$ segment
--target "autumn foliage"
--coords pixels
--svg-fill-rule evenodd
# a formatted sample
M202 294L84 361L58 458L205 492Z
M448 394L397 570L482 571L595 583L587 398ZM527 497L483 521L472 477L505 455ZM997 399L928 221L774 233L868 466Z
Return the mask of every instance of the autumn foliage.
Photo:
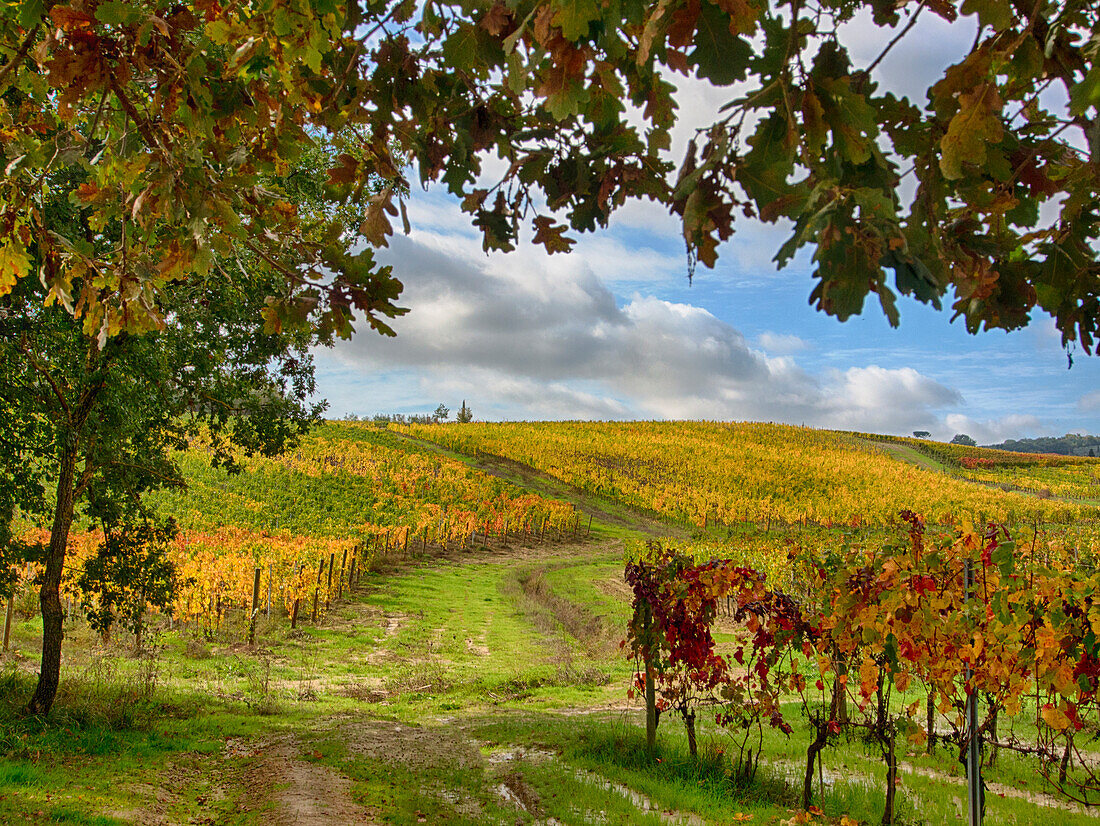
M895 737L923 749L931 735L962 745L975 735L992 746L1034 756L1040 772L1076 800L1096 799L1100 782L1085 765L1076 775L1058 769L1077 732L1100 725L1100 578L1091 568L1078 565L1079 559L1015 539L1007 528L993 523L970 530L930 530L916 513L905 511L885 541L857 543L833 549L792 547L788 592L766 588L763 575L724 560L696 564L689 556L665 549L629 563L626 575L634 593L634 611L626 642L641 666L657 670L661 707L677 709L687 719L700 704L726 705L716 720L722 725L751 726L762 718L790 733L781 703L797 699L813 731L810 758L845 728L860 728L880 744L896 775ZM712 631L724 602L742 640L729 654L717 651ZM982 711L977 732L966 728L964 713L969 698L977 698ZM1037 734L1019 736L1014 720L1027 720Z

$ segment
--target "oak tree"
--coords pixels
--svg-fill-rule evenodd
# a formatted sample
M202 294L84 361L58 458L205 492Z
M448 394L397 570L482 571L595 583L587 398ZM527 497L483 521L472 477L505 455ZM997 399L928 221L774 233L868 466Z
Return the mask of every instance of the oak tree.
M872 292L894 324L898 292L938 305L948 291L968 328L1025 326L1037 308L1053 315L1065 341L1092 352L1100 310L1096 254L1100 176L1100 68L1095 67L1100 12L1090 0L788 0L497 0L491 3L306 0L243 3L94 0L32 0L0 9L0 134L4 143L4 175L0 182L0 291L36 275L102 340L119 330L151 330L161 323L149 297L190 274L210 272L216 255L246 248L279 269L287 281L265 310L270 327L301 322L308 308L322 305L320 324L347 335L358 315L382 331L400 285L371 255L406 218L399 194L411 162L421 183L440 182L459 198L490 249L510 249L527 223L535 241L553 252L570 249L568 230L593 230L630 197L654 198L680 216L691 259L712 267L739 214L790 223L794 230L775 258L783 265L804 245L814 254L815 306L842 319L859 312ZM874 70L923 14L978 24L972 47L914 102L879 86ZM335 212L305 223L276 181L319 135L344 135L325 196L362 204L355 221ZM721 118L697 135L676 173L667 152L678 109L673 81L678 73L731 88ZM55 170L86 169L68 194L98 229L113 221L123 230L106 249L52 230L38 203ZM853 65L843 27L866 14L883 48L868 65ZM353 256L351 240L367 245Z

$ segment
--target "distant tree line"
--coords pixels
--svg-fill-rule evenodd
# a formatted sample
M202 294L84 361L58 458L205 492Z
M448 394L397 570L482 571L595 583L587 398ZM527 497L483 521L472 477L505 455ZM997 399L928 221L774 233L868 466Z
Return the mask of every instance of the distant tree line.
M1076 434L1067 434L1061 437L1044 437L1016 440L1010 439L1000 444L988 445L993 448L1024 453L1047 453L1063 455L1092 456L1100 455L1100 436Z
M348 421L364 421L371 422L376 425L401 424L432 424L444 422L449 418L451 410L442 403L431 413L415 414L392 413L388 414L378 413L371 416L360 416L354 413L347 413L343 418ZM463 399L461 407L456 416L456 421L460 423L467 423L473 420L472 411Z

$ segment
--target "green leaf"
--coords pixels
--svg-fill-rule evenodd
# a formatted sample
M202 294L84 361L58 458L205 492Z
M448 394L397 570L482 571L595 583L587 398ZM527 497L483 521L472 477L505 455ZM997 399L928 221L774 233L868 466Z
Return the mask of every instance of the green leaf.
M110 0L100 4L95 11L95 16L99 21L108 25L128 25L136 22L143 17L141 10L131 3L120 0Z
M453 34L446 39L443 48L443 53L449 65L455 69L466 70L473 68L477 60L478 49L477 42L477 30L475 25L470 22L457 28Z
M1070 89L1070 112L1075 115L1082 115L1090 107L1095 107L1100 111L1100 65L1093 65L1082 80Z
M1013 23L1014 15L1010 3L1006 0L965 0L961 8L962 13L966 15L977 14L981 25L991 27L996 31L1002 31L1006 29Z
M729 17L718 7L705 1L698 19L694 50L688 56L689 62L696 67L698 76L709 80L716 85L729 85L745 78L752 55L752 50L748 42L732 33Z
M590 24L600 18L600 8L595 0L562 0L552 22L561 28L563 36L568 40L577 41L588 37Z
M1001 108L1001 100L993 83L986 83L959 95L959 109L950 122L946 133L940 143L942 152L939 163L942 174L949 179L958 179L964 176L963 163L985 165L987 158L987 144L999 143L1003 135L1003 127L998 114Z
M45 4L44 0L24 0L19 4L18 21L19 25L24 29L29 30L42 21L45 14Z

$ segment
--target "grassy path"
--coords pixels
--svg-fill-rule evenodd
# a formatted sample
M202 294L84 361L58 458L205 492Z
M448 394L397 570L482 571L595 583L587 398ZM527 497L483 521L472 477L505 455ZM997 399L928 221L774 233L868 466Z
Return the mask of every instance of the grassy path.
M634 667L617 649L630 608L622 571L623 540L677 532L655 518L590 496L505 459L459 457L531 490L569 500L594 520L591 540L555 544L521 544L400 560L397 568L371 573L321 624L292 630L283 622L261 623L259 648L251 649L225 640L201 641L190 633L166 632L152 666L120 649L104 649L79 625L70 630L66 653L67 695L51 721L20 720L9 710L0 765L0 823L278 826L293 824L675 824L790 823L798 803L791 779L805 759L804 736L764 732L762 772L749 787L735 783L722 752L733 743L701 714L702 760L689 760L681 726L671 713L661 721L658 762L646 761L641 707L626 696ZM881 764L856 741L826 751L819 823L876 822L882 811ZM946 752L934 759L907 752L902 808L909 823L942 823L954 819L958 792L953 759ZM992 800L989 823L1072 824L1093 822L1089 815L1015 792L1018 784L1035 782L1029 768L1004 757L998 771L1005 797ZM30 677L11 654L4 696L19 698L30 690ZM30 621L17 627L15 645L32 664L40 628ZM141 680L153 666L157 693L143 694Z
M599 497L572 485L566 483L530 466L507 458L482 452L476 457L457 452L433 442L394 431L395 435L404 440L465 463L482 471L506 480L526 490L571 503L587 516L591 517L595 526L613 534L622 536L638 534L660 537L688 535L685 529L655 514L644 513L615 500Z

